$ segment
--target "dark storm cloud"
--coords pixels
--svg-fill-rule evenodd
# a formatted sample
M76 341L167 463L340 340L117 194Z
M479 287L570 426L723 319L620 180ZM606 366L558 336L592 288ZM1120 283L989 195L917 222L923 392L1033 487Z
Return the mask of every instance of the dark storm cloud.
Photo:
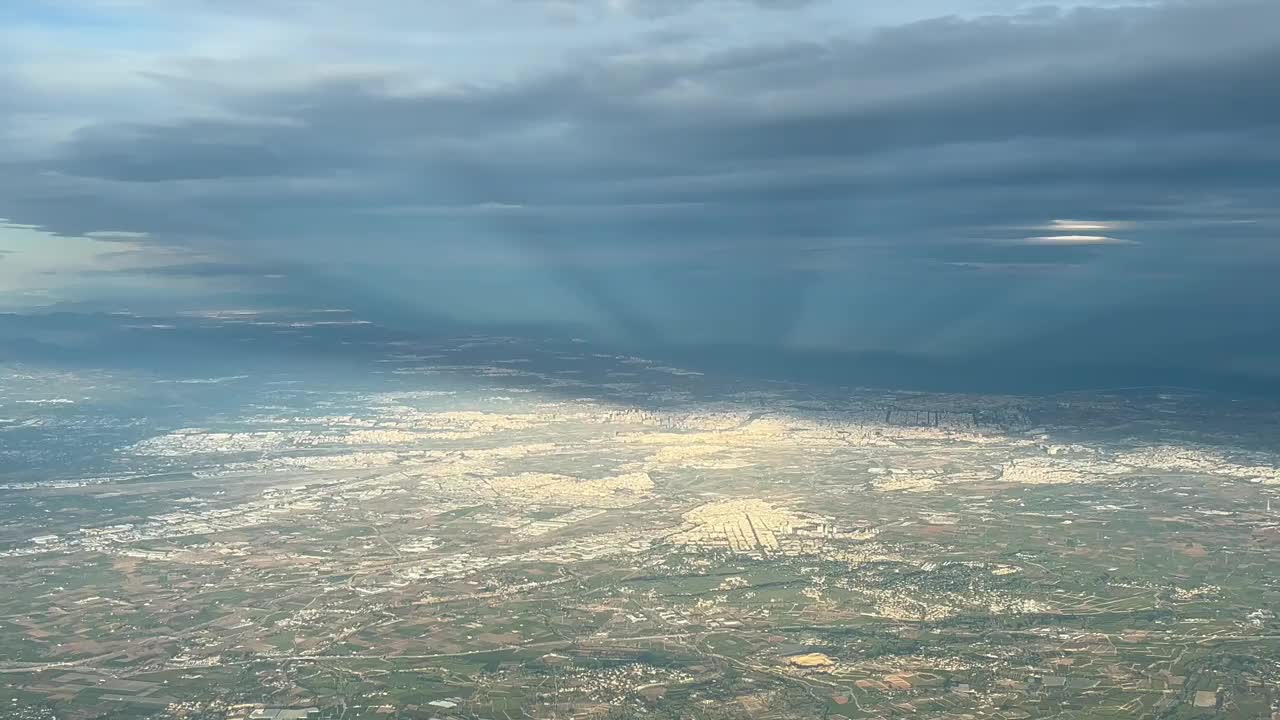
M401 194L431 203L620 203L757 200L810 201L851 192L981 181L1012 184L1086 181L1114 171L1126 182L1193 181L1208 174L1246 184L1272 183L1280 113L1272 69L1280 66L1280 30L1280 5L1236 2L1143 9L1078 11L1057 17L931 21L887 31L865 40L735 51L689 61L587 65L512 84L419 95L392 95L379 79L317 83L294 91L227 98L230 106L272 122L198 120L161 125L114 125L87 128L65 149L57 170L73 176L142 182L176 180L314 176L347 172L404 183Z
M123 270L87 271L85 275L101 274L118 275L124 274L160 278L254 278L282 279L295 268L283 266L271 266L260 264L202 261L184 263L131 268Z
M666 16L688 11L700 5L707 4L708 0L620 0L615 6L640 16L650 18ZM820 2L825 0L733 0L742 4L770 10L778 10L793 9Z
M45 157L0 164L0 214L74 233L122 227L150 233L147 242L215 249L230 260L186 273L273 274L276 267L345 266L395 302L457 305L456 320L478 312L462 286L420 279L453 268L490 269L524 291L491 290L494 306L611 326L631 339L655 343L721 329L758 343L815 342L958 352L978 342L996 346L1051 327L1086 327L1123 305L1154 347L1175 340L1176 328L1193 333L1215 325L1238 298L1276 303L1261 269L1280 267L1274 243L1280 183L1280 97L1273 77L1280 64L1280 4L1266 0L1224 0L1038 11L1019 15L936 19L826 38L761 41L721 49L667 51L687 46L689 27L636 34L655 49L603 45L560 66L469 83L415 85L413 74L374 68L261 85L223 79L199 64L150 69L146 80L166 92L190 94L219 111L147 120L91 121ZM1042 226L1059 217L1128 224L1108 242L1052 240ZM630 12L656 15L687 4L653 1L620 5ZM1246 266L1236 283L1213 279ZM857 310L886 307L883 318Z

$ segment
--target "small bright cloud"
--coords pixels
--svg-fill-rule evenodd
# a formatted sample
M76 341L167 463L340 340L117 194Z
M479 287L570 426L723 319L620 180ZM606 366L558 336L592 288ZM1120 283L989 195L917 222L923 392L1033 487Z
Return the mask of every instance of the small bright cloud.
M1080 246L1103 245L1131 244L1131 241L1100 235L1091 235L1071 234L1069 235L1054 235L1036 236L1025 238L1023 242L1030 245L1065 246Z
M139 240L148 238L148 233L143 232L121 231L109 231L94 231L86 233L85 237L101 240Z
M1026 229L1044 231L1051 233L1105 233L1135 228L1137 223L1130 221L1103 220L1054 219L1043 225L1030 226Z

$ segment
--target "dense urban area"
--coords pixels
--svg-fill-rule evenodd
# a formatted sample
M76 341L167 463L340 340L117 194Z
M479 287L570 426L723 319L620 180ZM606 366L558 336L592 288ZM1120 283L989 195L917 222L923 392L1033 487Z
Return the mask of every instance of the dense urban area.
M378 346L356 381L280 366L223 377L6 365L0 384L0 716L28 720L108 718L262 719L446 718L1260 718L1280 715L1280 462L1273 444L1279 416L1269 404L1170 388L1110 389L1035 397L899 392L718 377L577 342L469 337ZM192 323L255 324L300 334L329 332L342 318L271 319L247 314L194 318Z

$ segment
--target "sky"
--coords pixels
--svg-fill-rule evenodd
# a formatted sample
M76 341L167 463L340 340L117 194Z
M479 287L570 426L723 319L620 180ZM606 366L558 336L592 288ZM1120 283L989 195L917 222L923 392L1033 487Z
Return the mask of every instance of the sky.
M1162 366L1280 380L1280 92L1280 4L1272 0L1094 0L1062 4L997 0L478 0L463 3L423 0L7 0L0 9L0 308L29 314L67 308L147 311L220 307L342 307L391 324L572 333L632 347L868 354L1026 366Z

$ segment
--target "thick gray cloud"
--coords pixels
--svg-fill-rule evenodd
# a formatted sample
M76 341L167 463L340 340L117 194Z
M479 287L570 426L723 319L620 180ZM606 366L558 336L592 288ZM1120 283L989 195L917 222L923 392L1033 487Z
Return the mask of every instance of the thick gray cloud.
M620 11L631 13L643 18L659 18L689 11L701 5L707 4L710 0L614 0L602 4L596 0L552 0L548 3L544 0L528 0L532 2L543 2L554 7L559 6L565 9L579 9L583 6L602 5ZM730 0L764 9L775 9L779 10L799 8L823 0Z
M513 37L513 54L533 65L477 55L455 35L415 49L390 19L417 18L408 4L387 1L387 52L360 45L315 3L184 4L211 26L261 30L262 38L319 54L312 68L253 59L263 46L229 47L226 35L203 50L158 49L102 82L137 100L139 112L121 112L119 96L62 77L28 102L0 108L0 134L31 139L28 150L0 163L0 215L72 235L107 229L145 232L149 242L183 247L221 259L169 275L289 275L296 293L336 292L476 323L560 321L624 341L658 344L725 342L956 355L1005 346L1029 354L1027 339L1071 332L1052 352L1089 358L1093 342L1150 357L1218 339L1243 307L1276 306L1268 274L1280 267L1280 95L1274 91L1274 69L1280 66L1280 5L1268 0L1213 0L1019 11L1012 3L950 8L919 2L916 20L848 15L828 3L492 2L546 15L548 25ZM47 62L0 75L0 85L19 91L55 69ZM732 38L709 21L731 12ZM291 11L307 21L291 28L282 22ZM1211 362L1201 349L1187 363ZM477 25L475 46L490 42Z

